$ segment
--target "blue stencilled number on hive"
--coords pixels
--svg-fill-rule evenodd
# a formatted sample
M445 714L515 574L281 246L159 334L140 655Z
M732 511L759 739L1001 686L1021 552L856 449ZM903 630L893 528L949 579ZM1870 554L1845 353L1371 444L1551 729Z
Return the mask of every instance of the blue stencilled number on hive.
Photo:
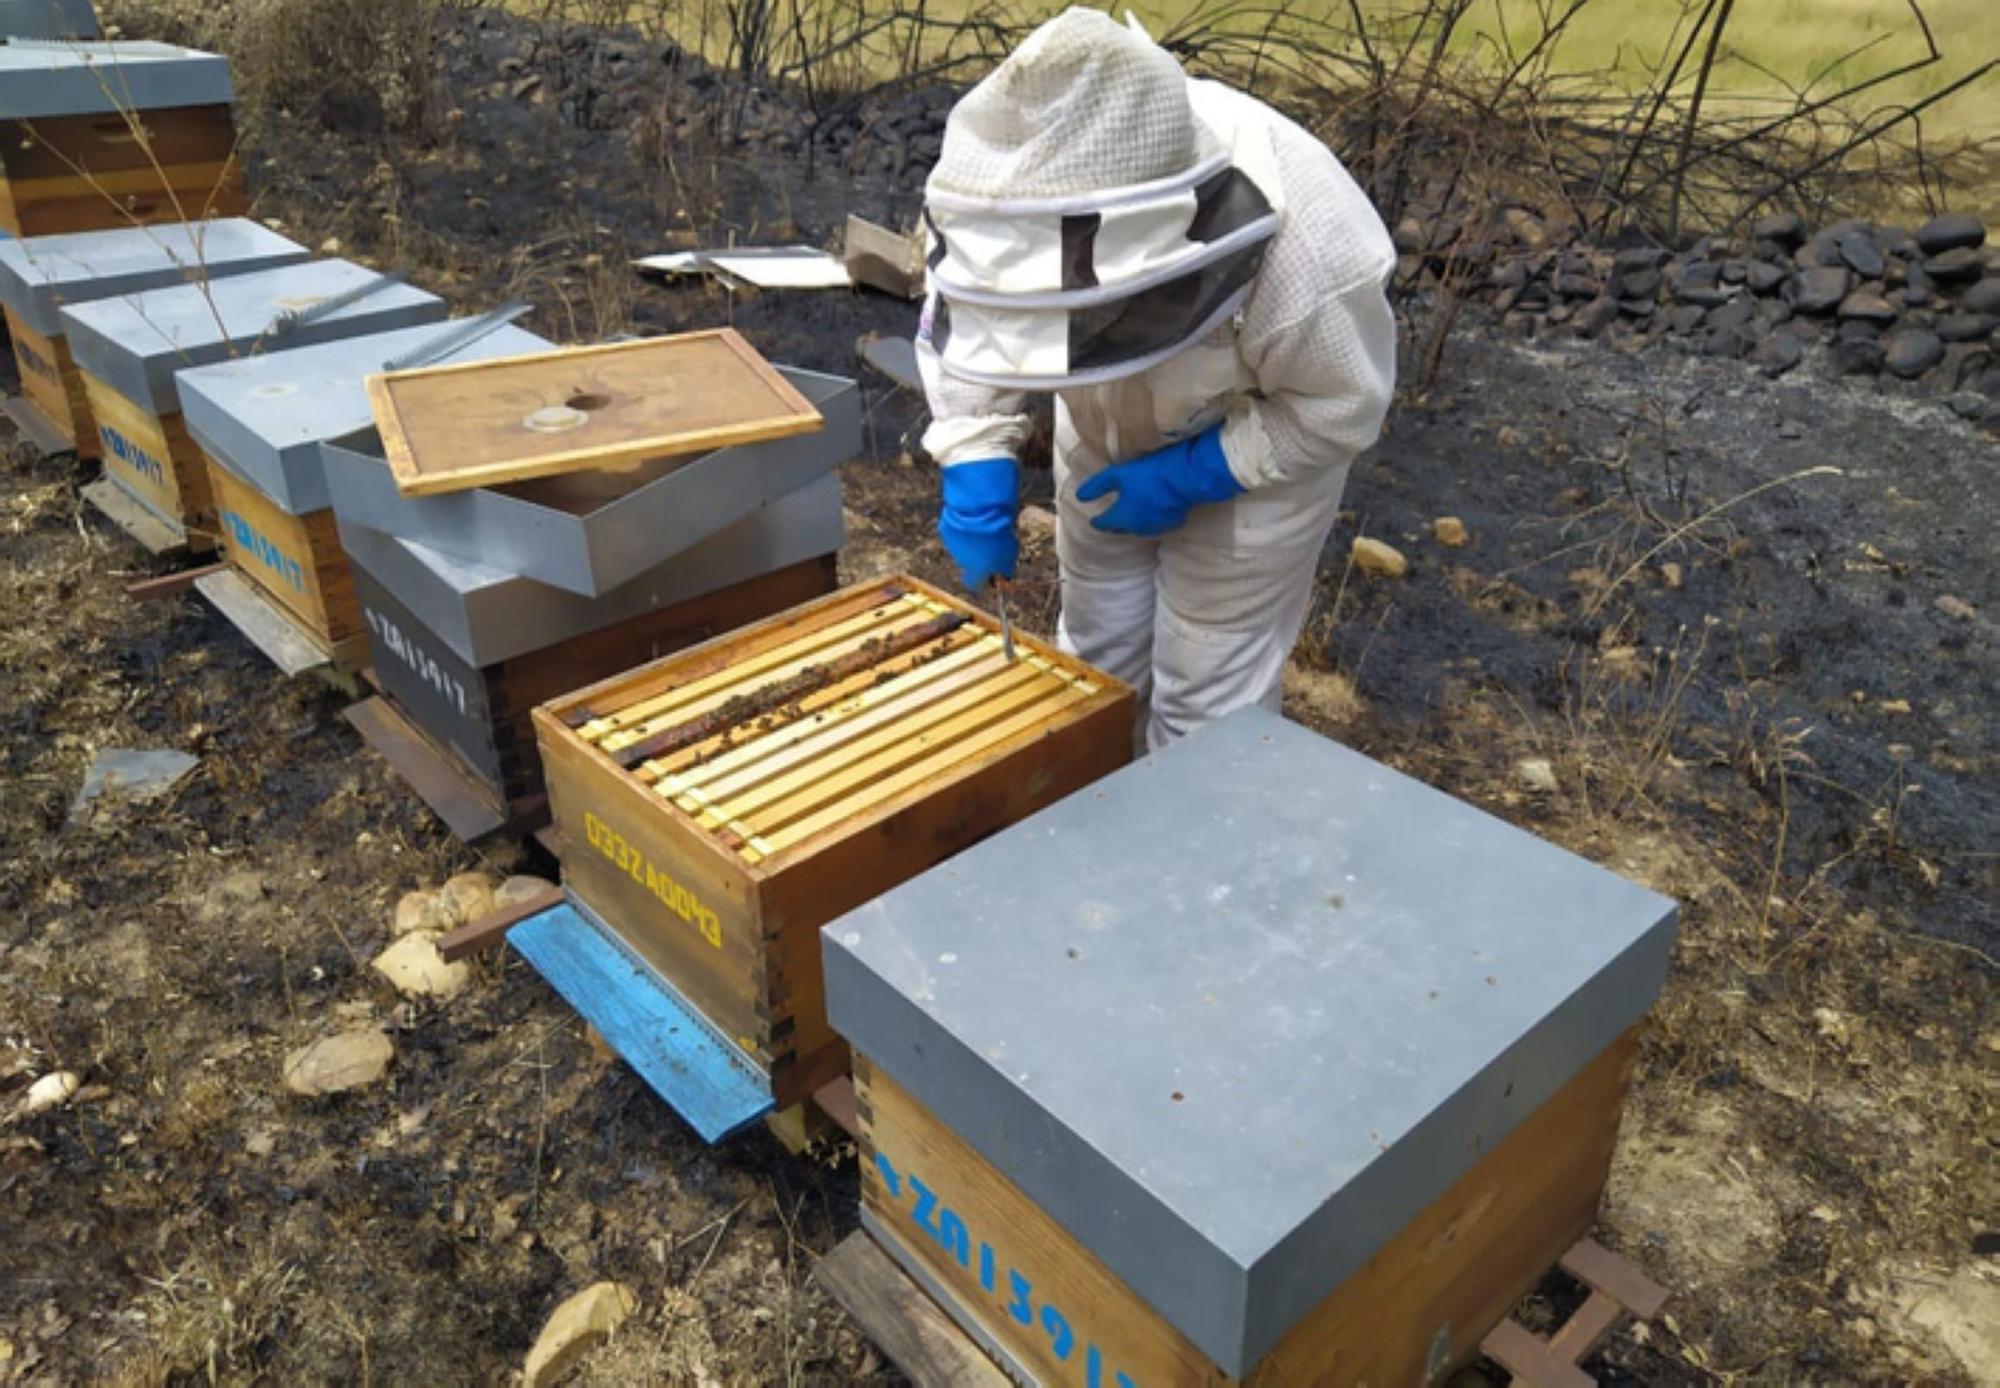
M236 511L224 508L220 514L232 540L237 547L277 574L296 590L304 591L304 570L300 564Z
M108 454L145 475L158 486L166 486L166 476L164 464L143 448L127 439L122 433L110 426L100 424L99 429L101 439Z
M889 1198L905 1210L912 1222L964 1269L973 1269L974 1240L962 1217L916 1174L899 1170L888 1156L878 1150L873 1156L874 1168ZM1054 1304L1044 1301L1037 1307L1032 1281L1015 1268L1007 1268L1004 1289L996 1274L996 1257L991 1245L982 1240L976 1243L979 1285L1012 1320L1025 1327L1039 1326L1049 1339L1051 1352L1059 1363L1069 1363L1077 1348L1077 1337L1067 1316ZM1084 1388L1138 1388L1131 1377L1121 1370L1106 1381L1102 1350L1095 1344L1084 1345ZM908 1190L911 1199L904 1205L904 1190Z

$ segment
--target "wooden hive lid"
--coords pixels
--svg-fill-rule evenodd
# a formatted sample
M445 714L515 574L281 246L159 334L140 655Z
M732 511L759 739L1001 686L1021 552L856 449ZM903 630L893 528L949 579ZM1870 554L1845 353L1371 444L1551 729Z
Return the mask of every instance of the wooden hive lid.
M740 654L720 662L727 640L647 667L647 678L614 682L583 693L558 716L652 791L667 810L693 823L747 866L771 866L782 856L807 853L819 837L871 820L921 787L976 765L1019 739L1126 696L1118 683L1030 638L1016 635L1017 655L1011 662L986 615L909 577L865 585L751 630Z
M824 422L815 406L731 328L370 376L367 383L386 458L398 487L405 495L428 495L557 476L593 468L629 469L649 461L816 431Z

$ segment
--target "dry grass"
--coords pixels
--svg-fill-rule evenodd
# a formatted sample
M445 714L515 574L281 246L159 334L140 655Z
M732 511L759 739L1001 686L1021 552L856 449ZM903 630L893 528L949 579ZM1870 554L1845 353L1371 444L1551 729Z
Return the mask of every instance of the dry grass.
M416 134L429 129L439 114L431 27L442 0L146 0L137 4L111 0L99 8L128 36L187 42L229 53L236 86L247 110L297 112L346 128L373 124Z
M147 1332L144 1350L118 1366L109 1381L122 1387L196 1381L214 1385L255 1383L266 1378L265 1362L273 1338L288 1332L301 1308L307 1283L298 1268L268 1250L246 1253L227 1248L208 1248L191 1255L149 1283L136 1311Z

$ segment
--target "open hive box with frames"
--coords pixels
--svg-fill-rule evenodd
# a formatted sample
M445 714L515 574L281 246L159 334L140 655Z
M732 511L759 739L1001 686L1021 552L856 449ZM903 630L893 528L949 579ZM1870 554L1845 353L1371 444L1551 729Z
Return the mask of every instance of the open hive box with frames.
M1127 687L1042 643L1020 637L1012 659L992 618L910 577L867 583L546 705L535 714L570 895L763 1077L774 1105L785 1109L846 1070L846 1049L826 1024L817 930L825 922L1129 761L1134 699Z

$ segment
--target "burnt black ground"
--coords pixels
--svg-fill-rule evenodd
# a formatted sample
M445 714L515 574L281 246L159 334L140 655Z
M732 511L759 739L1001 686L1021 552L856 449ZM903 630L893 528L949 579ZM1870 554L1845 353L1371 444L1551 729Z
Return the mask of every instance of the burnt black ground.
M1983 1085L1994 1043L1995 857L1993 443L1931 401L1802 372L1771 383L1737 363L1514 341L1468 318L1436 390L1399 403L1388 438L1355 468L1287 705L1316 727L1677 896L1687 905L1670 988L1649 1030L1600 1236L1678 1288L1671 1325L1616 1335L1593 1367L1623 1382L1968 1380L1904 1321L1897 1288L1975 1268L1997 1198ZM75 503L76 468L12 453L0 478L0 694L9 781L0 820L0 1114L40 1071L66 1066L86 1081L78 1106L0 1126L0 1329L28 1380L488 1382L515 1370L556 1302L604 1276L630 1283L643 1309L586 1381L867 1382L894 1378L809 1280L811 1262L853 1224L852 1164L789 1160L762 1134L706 1152L519 962L496 959L448 1006L406 1004L368 970L399 894L481 861L449 838L340 721L337 695L280 680L198 599L135 607L120 584L153 566ZM433 140L386 135L348 108L261 114L249 146L262 214L441 289L468 310L523 293L552 337L735 324L773 359L862 376L868 388L869 453L846 466L850 577L898 566L949 579L932 534L934 470L902 455L918 406L854 364L857 335L909 330L912 307L871 294L764 295L642 284L622 264L684 230L700 240L832 240L850 208L888 223L911 210L907 180L805 173L799 157L679 138L687 199L643 157L646 104L593 99L593 130L509 94L524 29L493 24L451 52L448 110ZM204 767L173 802L69 827L66 804L97 745L184 746ZM278 1082L285 1051L358 1020L388 1028L398 1056L385 1084L330 1100L296 1100ZM1046 631L1054 612L1048 544L1029 539L1023 620ZM1401 582L1347 572L1356 533L1394 543L1413 565ZM1547 758L1559 790L1525 790L1515 763ZM1447 550L1430 531L1439 515L1463 519L1473 543ZM1523 1312L1543 1321L1567 1293L1553 1282Z

